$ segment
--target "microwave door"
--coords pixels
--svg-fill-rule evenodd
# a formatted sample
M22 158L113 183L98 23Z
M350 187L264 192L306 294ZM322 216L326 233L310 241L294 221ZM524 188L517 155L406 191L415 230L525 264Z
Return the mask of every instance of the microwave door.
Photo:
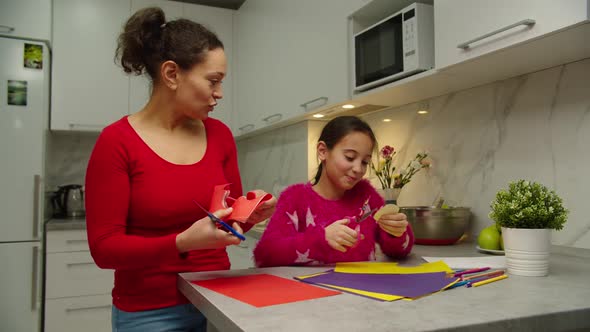
M396 15L388 20L360 34L355 37L355 73L357 90L374 86L381 79L403 72L402 20L401 15Z

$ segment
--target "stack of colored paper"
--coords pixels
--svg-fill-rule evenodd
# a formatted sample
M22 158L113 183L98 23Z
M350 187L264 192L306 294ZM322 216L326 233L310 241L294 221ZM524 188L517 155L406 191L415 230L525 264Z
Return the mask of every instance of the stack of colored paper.
M339 263L334 270L329 270L318 274L295 277L295 279L305 282L385 301L392 301L402 299L412 300L441 291L457 282L459 278L450 276L453 272L444 262L440 261L410 267L400 266L392 262L385 263L373 262Z

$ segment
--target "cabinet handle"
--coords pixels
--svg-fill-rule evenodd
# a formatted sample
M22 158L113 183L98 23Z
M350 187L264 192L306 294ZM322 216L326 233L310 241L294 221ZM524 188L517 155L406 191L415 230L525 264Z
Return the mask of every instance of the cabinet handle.
M277 113L272 115L271 115L262 119L264 121L270 123L268 124L273 123L278 121L282 118L282 114L281 113ZM270 119L275 119L277 120L270 121Z
M0 29L3 31L0 31L0 32L5 33L9 33L14 31L15 29L15 28L10 26L4 25L0 25Z
M87 240L66 240L66 244L84 244L88 242Z
M109 305L101 305L82 307L66 308L66 312L70 312L87 310L104 309L109 309L111 308L111 304L107 304Z
M525 19L520 21L491 32L478 37L463 43L457 45L457 48L463 49L465 50L469 48L469 45L473 43L489 37L494 35L505 31L521 25L525 25L529 27L530 27L536 23L536 21L532 19Z
M316 108L322 106L326 104L328 100L328 97L323 96L306 102L300 105L302 107L303 107L306 112L308 111L308 105L313 103L317 101L322 101L324 102L320 105L316 106Z
M102 129L106 126L104 125L99 125L85 124L73 123L69 123L69 126L70 130L81 129Z
M254 129L254 124L248 124L238 128L240 131L245 132L249 131L253 129Z
M92 265L94 266L96 264L93 262L80 262L78 263L67 263L66 265L68 268L77 266Z
M40 220L39 221L40 190L42 179L40 175L36 174L34 176L34 186L33 209L33 222L32 235L34 239L38 239L38 231Z
M33 246L33 256L32 277L31 298L31 308L32 310L36 310L37 299L38 269L38 256L39 250L38 246Z

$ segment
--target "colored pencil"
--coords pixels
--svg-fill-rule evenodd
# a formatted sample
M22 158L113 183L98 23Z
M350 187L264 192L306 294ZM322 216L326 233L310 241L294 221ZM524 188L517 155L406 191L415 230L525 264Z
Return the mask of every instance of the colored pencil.
M470 287L475 283L493 278L494 278L503 274L505 273L500 273L502 274L498 274L489 276L485 276L468 280L465 280L469 283L465 286L467 287Z
M454 277L460 277L466 274L470 274L479 272L486 271L490 269L490 267L484 267L482 268L478 268L465 270L454 274Z
M505 271L503 270L494 270L496 271L485 272L483 273L466 276L462 276L461 279L464 280L470 280L477 279L483 277L491 277L501 275L505 273Z
M468 281L458 281L458 282L448 287L446 290L452 289L458 287L463 286L468 284Z
M490 283L507 278L508 278L508 275L504 274L497 277L491 278L481 281L477 282L472 284L472 287L476 287L484 285Z

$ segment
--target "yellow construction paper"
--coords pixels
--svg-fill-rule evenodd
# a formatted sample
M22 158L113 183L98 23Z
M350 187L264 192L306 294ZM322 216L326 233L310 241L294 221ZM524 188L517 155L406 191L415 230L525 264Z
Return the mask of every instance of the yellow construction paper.
M442 261L435 261L437 262L424 263L418 266L400 266L394 262L354 262L338 263L333 271L342 273L385 274L410 274L427 273L442 272L453 273L453 271L447 264Z
M327 287L340 290L373 298L385 301L393 301L398 300L404 298L401 296L372 292L349 288L338 286L327 284L319 284ZM300 280L327 273L329 272L322 272L313 274L295 277L295 278Z
M361 273L368 274L413 274L443 272L452 273L454 272L447 264L442 261L435 261L437 262L424 263L418 266L399 266L394 262L357 262L337 263L334 272L357 274ZM385 301L393 301L402 299L407 301L411 301L422 297L413 298L409 298L401 296L366 291L327 284L318 284L331 288ZM313 274L294 277L300 280L323 274L330 273L326 271ZM442 291L461 280L458 278L439 291L422 296L423 297L437 293Z
M355 289L337 286L332 285L328 284L319 284L327 287L344 291L361 295L368 297L379 299L385 301L393 301L401 299L405 297L393 295L373 292L364 291Z

